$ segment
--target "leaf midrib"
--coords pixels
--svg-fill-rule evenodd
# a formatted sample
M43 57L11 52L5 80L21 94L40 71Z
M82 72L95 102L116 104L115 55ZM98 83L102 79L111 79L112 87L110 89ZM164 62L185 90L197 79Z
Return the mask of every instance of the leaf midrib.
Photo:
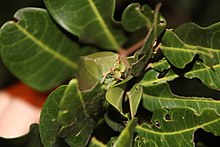
M115 39L113 35L109 29L105 22L100 14L99 10L98 10L93 1L94 0L88 0L89 4L91 7L95 15L99 21L98 21L103 29L105 33L114 46L118 49L120 48L120 46Z
M17 23L13 23L18 29L19 30L24 34L35 43L39 46L45 51L52 55L55 59L56 58L64 63L74 69L75 69L79 66L74 62L73 62L69 59L62 55L57 52L56 52L51 48L45 44L43 43L29 32L24 28L18 24Z
M153 130L147 129L149 128L144 128L140 126L136 126L136 128L150 133L160 135L166 136L169 135L173 135L180 134L191 131L196 130L200 128L202 128L206 126L217 122L220 121L220 118L216 119L212 121L207 122L201 125L196 125L198 126L193 127L178 131L172 132L158 132Z
M192 102L197 102L212 103L216 103L214 104L219 103L220 105L220 101L216 100L214 100L210 99L210 100L202 98L200 100L198 97L198 99L195 97L182 97L184 98L178 97L164 97L156 96L144 93L143 94L144 96L151 97L154 99L160 99L170 101L170 100L173 101L180 101L187 102L185 101Z
M210 56L210 54L203 51L197 50L197 49L196 47L192 47L188 46L188 45L183 47L183 48L176 47L172 47L166 46L161 45L161 49L164 50L162 49L167 50L169 50L183 52L187 52L195 54L193 53L198 53L211 57L209 58L213 58L213 57L212 53ZM219 51L212 49L212 52L220 52L220 51ZM205 50L206 48L204 48L200 47ZM207 49L210 50L208 47ZM196 50L192 50L195 49L196 49Z

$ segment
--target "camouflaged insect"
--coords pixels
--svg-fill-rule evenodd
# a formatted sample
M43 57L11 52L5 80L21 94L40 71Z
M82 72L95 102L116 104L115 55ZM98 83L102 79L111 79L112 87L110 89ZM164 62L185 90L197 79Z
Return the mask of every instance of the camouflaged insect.
M120 59L119 55L115 53L111 52L98 52L100 53L96 53L86 56L82 57L83 63L83 65L89 74L99 82L102 84L103 83L108 84L114 81L123 80L123 79L125 76L125 72L127 68L126 64L124 63L122 59Z

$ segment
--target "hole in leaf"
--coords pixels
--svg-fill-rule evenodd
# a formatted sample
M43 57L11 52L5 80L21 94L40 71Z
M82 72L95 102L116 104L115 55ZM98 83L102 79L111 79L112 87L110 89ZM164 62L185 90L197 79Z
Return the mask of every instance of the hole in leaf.
M55 141L55 139L52 139L51 142L54 143Z
M171 88L172 93L176 94L177 95L191 97L208 97L212 98L216 100L219 100L220 98L220 92L216 90L210 89L206 86L202 84L201 80L197 79L198 78L191 79L187 79L183 77L179 77L181 78L177 78L171 82L169 82L169 84Z
M171 121L171 116L168 114L165 115L165 120L169 121L170 119Z
M157 128L160 128L160 124L158 120L157 122L156 120L155 125Z
M162 78L166 76L166 75L169 71L169 69L165 69L165 70L161 72L158 76L158 78Z
M136 138L135 136L135 141L141 140L140 139L140 137L138 135Z
M161 16L160 20L160 24L164 24L165 22L165 21Z

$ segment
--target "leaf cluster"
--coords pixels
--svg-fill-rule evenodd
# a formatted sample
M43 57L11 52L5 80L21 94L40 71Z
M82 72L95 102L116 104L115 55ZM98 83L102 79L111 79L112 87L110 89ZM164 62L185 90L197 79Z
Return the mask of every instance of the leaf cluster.
M1 59L10 71L20 80L35 89L41 91L48 91L57 87L48 97L42 109L39 126L39 146L51 147L56 146L89 146L93 147L116 146L120 147L129 146L195 146L193 135L197 129L202 129L215 135L220 136L220 104L218 100L202 97L189 97L177 95L171 91L169 82L181 77L190 79L197 78L209 89L220 90L220 50L220 30L220 22L207 27L201 27L193 23L187 23L173 30L166 29L166 21L159 11L161 4L157 4L154 10L146 4L131 3L123 11L120 22L114 19L116 0L67 0L63 1L53 0L44 0L47 9L33 8L25 8L18 10L14 16L16 21L7 21L0 29L0 51ZM109 127L115 135L108 137L107 132L102 131L101 135L106 135L105 139L101 140L97 131L104 125ZM142 108L153 113L151 120L142 119L139 115ZM189 64L191 68L187 69Z

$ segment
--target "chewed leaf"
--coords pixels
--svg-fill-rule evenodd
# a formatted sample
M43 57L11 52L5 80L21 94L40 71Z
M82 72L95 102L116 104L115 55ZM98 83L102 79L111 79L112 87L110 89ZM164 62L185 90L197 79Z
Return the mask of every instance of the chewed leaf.
M73 76L78 68L78 57L85 51L82 49L80 49L76 42L69 39L53 21L48 14L46 10L37 8L25 8L16 12L14 17L19 21L17 22L9 21L2 26L0 33L0 44L1 58L9 70L18 78L33 88L42 91L46 91L51 89L60 84L65 80Z
M196 113L193 109L187 108L177 108L175 109L165 110L163 109L155 111L151 120L152 124L151 125L145 124L136 127L137 136L146 140L146 141L149 140L151 142L156 143L156 146L161 146L166 147L177 146L192 147L194 146L193 137L194 132L198 129L201 128L208 132L210 132L214 134L219 136L220 128L220 116L215 110L211 109L207 109L203 111L200 113Z
M87 43L92 43L97 45L103 48L112 50L116 50L120 49L121 45L125 40L125 37L122 30L118 29L115 25L117 25L113 20L113 15L115 7L115 0L110 0L106 1L100 0L83 0L77 1L69 0L59 1L59 5L57 5L57 1L51 0L44 0L45 4L53 18L57 21L58 24L71 33L79 37L80 40Z
M205 28L199 26L193 23L188 23L181 26L173 31L169 30L167 30L163 38L161 48L166 58L175 66L179 68L184 68L186 64L192 61L196 54L198 54L200 59L208 66L211 66L219 64L220 46L219 40L220 36L220 23L217 23Z
M184 74L184 77L192 79L193 78L199 78L202 82L202 83L210 88L218 90L220 89L220 63L210 67L211 66L207 66L200 62L196 62L194 65L192 70Z
M159 77L161 73L156 71L157 70L152 69L147 72L146 73L140 83L141 83L142 86L146 87L150 87L154 86L158 84L166 83L166 82L174 80L174 79L179 77L179 75L175 74L174 71L171 70L162 77L160 79Z
M150 63L149 66L150 67L156 70L157 71L162 72L171 68L171 66L165 58L164 58L159 61L154 63Z
M147 109L153 112L154 111L158 109L160 109L167 108L167 109L179 107L189 107L194 109L198 112L202 112L205 109L211 108L220 113L220 101L209 98L197 97L186 97L174 95L171 91L169 85L166 83L156 84L148 87L144 87L143 98L143 106Z

